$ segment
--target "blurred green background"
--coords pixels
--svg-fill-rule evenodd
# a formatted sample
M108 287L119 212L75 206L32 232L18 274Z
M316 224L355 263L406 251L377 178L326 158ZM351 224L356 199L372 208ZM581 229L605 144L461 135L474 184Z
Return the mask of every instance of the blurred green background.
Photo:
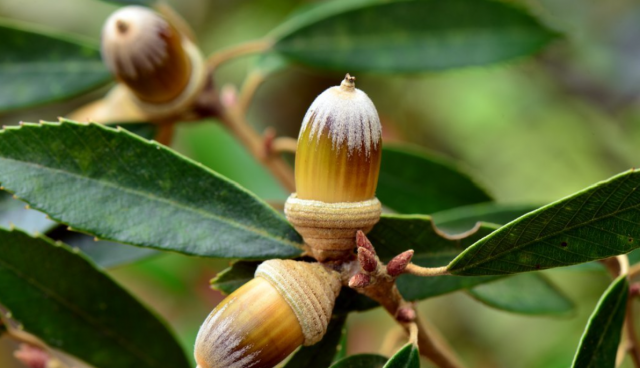
M534 58L496 66L452 71L437 74L397 75L358 74L358 87L369 94L381 114L386 141L411 142L459 161L502 203L546 203L566 196L598 181L640 164L640 61L640 3L632 0L532 0L523 2L542 22L566 35ZM545 272L579 305L574 316L562 318L526 317L493 310L472 300L463 291L420 303L421 314L439 328L469 367L550 368L569 366L588 317L610 278L603 272L557 270ZM199 259L173 254L167 254L109 271L112 276L171 323L186 350L190 352L200 323L223 296L208 288L208 280L229 264L225 261ZM170 2L195 28L205 54L239 42L260 38L280 23L290 13L312 1L220 0L175 0ZM288 195L215 121L181 124L172 147L247 187L263 198L278 203ZM315 96L341 79L342 74L325 73L294 66L272 77L259 89L248 115L259 132L271 125L282 135L295 137L304 113ZM118 6L94 0L0 0L0 17L55 30L98 42L103 21ZM350 316L348 353L378 352L388 332L396 328L389 317L379 310ZM53 120L101 95L95 94L61 104L0 115L0 123L7 125L23 121ZM216 75L217 86L240 85L256 59L250 56L224 66ZM0 338L0 368L18 367L11 357L12 342Z

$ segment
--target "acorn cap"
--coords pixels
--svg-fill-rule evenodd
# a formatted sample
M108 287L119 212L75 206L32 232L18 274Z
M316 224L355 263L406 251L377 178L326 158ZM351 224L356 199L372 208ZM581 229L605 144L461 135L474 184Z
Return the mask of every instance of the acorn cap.
M161 16L148 8L140 6L126 6L116 11L107 19L102 32L102 57L107 67L119 81L126 85L143 107L150 105L176 104L176 101L184 100L187 93L202 84L203 74L202 57L196 47L169 22Z
M315 99L304 117L298 140L295 167L296 187L297 197L301 199L315 200L329 203L342 202L356 202L373 198L376 190L380 166L381 148L381 126L379 116L373 103L365 93L355 87L355 78L347 74L341 85L327 89Z

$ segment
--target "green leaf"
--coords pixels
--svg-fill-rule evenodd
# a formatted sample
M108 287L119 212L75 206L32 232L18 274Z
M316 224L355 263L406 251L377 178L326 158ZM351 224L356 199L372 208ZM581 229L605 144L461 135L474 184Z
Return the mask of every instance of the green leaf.
M126 123L104 124L110 127L117 129L119 127L148 140L153 140L156 136L158 129L157 124L145 122L138 122L134 123Z
M386 262L396 255L411 248L415 251L412 262L425 267L436 267L445 266L461 252L476 241L489 234L498 227L488 224L479 224L477 228L467 233L456 236L448 236L437 229L428 215L383 215L380 221L368 235L381 259ZM402 295L408 300L418 300L436 296L455 291L472 287L479 284L495 280L498 277L463 277L453 276L419 277L405 274L398 278L397 283Z
M575 357L573 362L572 367L577 368L602 368L615 367L616 355L621 336L627 304L628 292L628 282L625 274L613 282L604 293L590 318L582 337Z
M459 207L446 210L432 214L433 221L440 230L450 234L455 234L467 231L473 228L477 222L482 222L503 225L527 213L537 209L542 206L525 205L519 204L506 204L491 202L482 203Z
M210 283L212 288L228 295L249 281L254 278L255 272L260 262L239 261L234 263L228 268L218 273L215 278L212 279Z
M333 362L336 362L340 360L345 358L347 356L348 342L348 330L346 324L342 329L342 333L335 356L333 358ZM1 330L2 326L0 326Z
M448 269L452 274L463 275L493 275L515 273L563 266L592 261L630 252L640 246L640 191L635 190L640 186L640 172L632 170L595 185L566 198L543 207L516 220L476 243L451 262Z
M330 366L330 368L383 368L388 359L380 355L370 354L359 354L350 356L339 361Z
M311 346L304 346L299 349L282 368L325 368L330 366L338 350L344 327L346 320L346 316L334 316L330 322L326 333L321 341Z
M537 20L518 7L493 0L423 0L419 1L363 1L335 3L314 7L292 19L274 33L277 40L273 49L292 59L313 67L343 71L409 72L432 71L490 64L533 54L555 38L556 34L542 26Z
M493 200L488 193L472 180L473 179L454 164L444 159L431 155L420 149L403 147L385 146L383 150L379 180L376 195L384 205L402 213L421 213L426 214L466 205L484 202Z
M58 224L53 221L47 219L46 215L38 211L26 209L24 202L13 199L7 192L0 191L0 226L7 228L17 227L29 233L39 233L43 234L52 229Z
M572 313L575 307L572 301L547 278L539 273L526 273L509 277L489 283L477 286L468 291L474 298L487 305L495 308L511 312L529 315L566 315Z
M158 251L144 247L139 247L107 241L96 241L93 237L79 233L67 231L56 231L55 239L61 241L74 249L78 249L100 267L107 268L112 268L124 265L148 258L152 256L160 254Z
M414 344L408 343L402 348L392 357L389 360L384 366L384 368L420 368L420 364L419 353L417 348Z
M11 231L0 229L0 286L0 303L10 310L12 318L20 322L26 331L39 337L51 347L65 351L96 367L145 368L162 368L167 367L186 368L190 365L179 345L167 328L157 317L84 257L63 244L56 244L43 237L34 238L20 231Z
M98 88L111 80L110 74L104 66L97 48L58 35L39 33L17 27L9 23L1 22L0 27L0 80L0 112L33 106L67 99Z
M7 127L0 135L0 183L34 208L41 210L57 220L102 239L202 256L232 258L266 259L276 257L293 257L302 253L300 237L283 217L253 195L219 175L161 145L146 141L122 129L118 130L95 124L82 124L65 121L58 123L25 124L20 127Z

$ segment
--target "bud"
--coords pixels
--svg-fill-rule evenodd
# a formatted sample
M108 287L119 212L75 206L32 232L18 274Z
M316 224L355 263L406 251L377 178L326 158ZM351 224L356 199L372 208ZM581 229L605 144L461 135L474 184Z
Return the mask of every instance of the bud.
M340 86L329 88L316 98L304 117L298 141L295 165L295 173L297 197L301 199L316 200L329 203L342 202L357 202L373 198L376 190L379 172L381 155L381 125L375 106L366 94L355 87L355 78L347 74Z
M355 78L347 74L340 86L329 88L317 97L305 115L298 140L295 164L296 192L289 197L285 205L285 215L303 237L313 256L320 261L343 260L353 256L357 231L368 232L380 218L381 205L375 195L379 173L381 154L381 125L375 106L365 93L355 88Z
M156 113L152 107L169 104L172 111L195 99L195 90L200 90L204 84L204 69L201 54L188 38L184 36L167 20L150 9L140 6L126 6L116 11L107 19L102 32L102 58L107 67L121 83L127 86L136 98L143 109L150 106L151 112Z
M337 272L327 270L318 263L307 263L290 260L270 260L261 264L256 271L255 278L231 294L214 309L201 327L196 340L195 349L195 358L199 368L272 368L301 345L312 345L321 340L326 332L336 298L340 290L341 282Z

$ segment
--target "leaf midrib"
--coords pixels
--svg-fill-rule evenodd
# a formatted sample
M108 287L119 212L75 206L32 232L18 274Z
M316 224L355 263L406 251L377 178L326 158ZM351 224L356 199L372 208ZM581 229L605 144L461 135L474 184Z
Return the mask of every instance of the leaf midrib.
M501 252L499 252L494 255L486 257L481 260L474 263L469 263L462 267L453 271L458 272L473 268L479 265L487 263L508 253L527 247L532 244L573 230L590 224L616 215L628 211L628 210L640 207L640 204L631 206L627 207L621 210L617 210L604 216L595 218L570 227L565 227L560 230L541 237L537 237L534 239L513 247ZM523 234L529 227L528 224L523 230ZM496 238L493 237L483 244ZM565 202L562 207L567 204ZM620 235L618 232L616 235ZM509 234L505 234L506 237Z
M69 303L63 298L32 278L27 277L16 268L2 259L0 257L0 265L3 265L7 270L11 271L19 278L31 285L36 289L49 296L59 304L69 310L72 314L77 316L82 320L86 321L89 325L94 326L105 335L110 337L116 344L121 346L125 350L130 352L131 354L156 367L162 367L162 365L156 365L157 361L150 356L146 356L143 352L133 348L134 344L124 337L114 332L106 326L82 312L82 310Z
M38 168L45 171L50 171L73 177L80 181L84 181L95 182L108 187L130 193L136 196L146 198L151 201L163 202L182 210L200 215L223 223L227 223L233 227L246 231L271 240L279 240L283 243L292 247L301 249L297 244L288 240L274 236L269 236L262 230L245 225L236 221L230 220L225 221L223 217L200 209L196 209L179 202L174 201L148 193L126 187L118 186L110 181L106 181L80 175L76 173L61 169L48 167L41 164L5 157L0 157L0 160L7 160ZM19 199L33 205L32 202L22 198ZM33 208L46 212L43 208L35 207ZM82 229L78 227L79 230L85 230L90 231L87 229ZM115 239L106 239L108 240L119 241ZM60 219L59 221L64 222Z

